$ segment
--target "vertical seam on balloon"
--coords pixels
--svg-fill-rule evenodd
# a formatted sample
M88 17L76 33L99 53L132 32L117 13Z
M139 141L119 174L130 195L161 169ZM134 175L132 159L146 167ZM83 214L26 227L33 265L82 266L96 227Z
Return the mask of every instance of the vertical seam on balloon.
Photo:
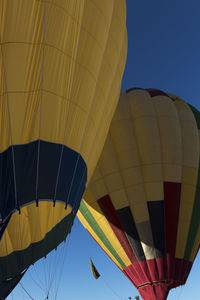
M190 223L186 245L185 251L184 254L184 258L189 260L191 257L193 251L193 247L195 246L196 239L198 235L199 227L200 222L194 222L196 221L195 214L197 213L198 209L197 209L199 205L198 204L199 201L197 200L199 199L198 194L198 187L200 184L200 161L199 159L199 164L197 180L196 185L195 197L193 205L193 209L191 218ZM198 121L200 114L198 110L191 105L189 105L190 109L191 110L193 114L195 119L199 137L200 137L200 124ZM190 241L190 245L189 243Z
M87 162L89 165L89 162L92 156L91 153L94 147L95 142L98 135L98 130L101 125L103 117L104 117L104 113L106 109L106 102L104 108L104 109L102 113L102 115L100 119L99 124L96 131L95 137L94 137L92 145L88 155L89 159L88 157L88 162ZM85 166L79 186L77 189L77 192L75 198L76 200L79 193L82 183L83 180L87 172L87 167ZM122 53L124 49L123 47L123 43L124 39L122 39L121 51L119 53L119 58L121 57L121 53ZM119 59L116 67L115 73L117 73L118 68L117 68L119 61ZM125 25L124 32L124 36L126 32L126 27ZM115 76L114 75L113 78L113 82L115 78ZM107 96L107 98L110 92L110 89ZM111 87L112 89L112 84Z
M10 107L8 93L7 81L6 74L5 63L4 58L3 49L1 41L1 36L0 39L1 53L2 61L3 73L4 81L6 92L6 96L8 112L9 120L10 134L11 150L13 169L14 188L15 194L15 205L19 212L20 214L20 204L18 201L17 196L17 192L16 175L16 169L15 162L14 149L13 144L12 131L11 120Z
M154 245L153 235L150 221L150 217L148 207L147 195L145 187L144 177L143 170L143 164L140 162L142 161L141 159L140 148L139 150L138 140L135 129L135 123L134 121L135 119L132 113L131 112L131 117L130 119L132 123L133 135L135 141L135 145L137 150L138 158L138 166L139 166L142 177L142 185L144 186L145 198L146 211L147 211L149 218L149 228L151 233L151 237L153 245L152 246L153 254L153 258L155 258L155 254ZM129 98L128 101L128 106L130 107L130 111L131 111L130 102ZM149 94L148 92L148 94L150 98L148 101L152 102L151 101L151 98ZM146 90L142 89L143 92L146 93ZM146 254L145 254L144 250L143 250L145 258L146 258ZM139 236L140 238L140 234L138 232ZM143 248L141 244L142 250ZM133 94L134 92L134 91L132 92ZM131 91L129 92L131 93ZM137 225L136 226L137 228Z
M116 163L118 168L117 172L120 177L120 178L122 182L124 193L126 194L127 202L129 203L129 207L130 207L130 203L127 192L126 191L125 183L122 176L121 171L120 165L119 164L116 159L117 155L115 149L114 149L112 141L111 141L112 147L112 152L114 153L115 161ZM100 162L100 160L98 164L99 172L101 175L101 179L102 179L107 190L107 191L108 196L110 193L108 191L109 191L108 186L105 180L103 178L105 177L102 174L101 168L99 164ZM135 253L134 250L133 246L132 246L126 233L120 219L119 220L120 222L125 235L129 244L129 245L137 259L138 262L138 258ZM109 131L107 138L109 137L110 139L111 140L110 132ZM116 237L118 239L118 238L112 228L111 226L111 229ZM111 198L111 201L113 204L115 211L117 212L114 205ZM121 246L124 249L122 245L119 240L118 240ZM127 257L129 256L126 253ZM134 217L133 218L134 220ZM144 254L144 251L143 252Z
M99 6L92 0L88 0L92 3L93 3L93 4L98 10L104 18L105 19L105 23L108 24L106 17L104 14L103 10L101 10ZM116 46L117 47L118 46L115 39L114 39L112 35L110 35L110 36L112 40ZM115 3L116 0L114 0L113 3ZM122 25L121 22L120 25ZM112 4L114 5L116 4Z
M80 29L78 39L76 56L75 61L74 71L72 81L71 87L68 104L67 107L67 112L65 124L63 140L61 148L59 163L58 168L56 181L54 195L53 202L53 206L55 206L57 189L60 173L62 158L63 157L64 145L65 142L68 125L68 121L69 117L71 104L72 94L74 86L76 69L77 69L78 59L79 50L80 42L82 31L83 18L85 10L85 6L86 0L84 0L84 4L83 4L81 20L80 25ZM65 209L67 206L66 204L66 206Z
M163 199L164 220L163 225L164 223L164 238L165 254L165 258L167 253L166 248L167 243L166 238L166 226L165 221L166 223L165 217L166 219L165 212L165 202L164 185L164 167L163 160L164 156L163 151L163 145L162 140L161 129L159 120L159 116L157 112L155 104L152 99L154 97L151 97L152 104L154 108L155 116L156 121L159 134L160 153L161 159L161 166L162 176L163 182L162 180L163 195ZM157 258L154 259L157 271L158 277L159 275L159 274L157 262ZM151 268L147 264L150 273L151 275ZM169 277L169 274L168 275Z
M38 200L39 202L38 195L39 175L40 154L40 141L41 131L42 113L43 92L44 78L44 63L45 45L46 27L46 0L44 0L44 16L43 23L44 21L43 30L43 40L42 45L43 43L42 58L42 70L41 85L41 89L40 104L40 108L39 125L39 131L38 148L37 162L36 177L36 204L38 207Z
M174 101L175 108L177 112L177 116L179 123L180 127L181 141L182 160L181 165L181 194L180 199L179 214L177 230L177 235L175 251L175 258L177 255L177 250L179 237L180 217L181 207L182 193L183 183L182 185L183 177L184 160L183 141L183 137L182 122L180 118L180 112L177 108L176 104L179 100L179 97L178 99ZM184 254L183 253L183 257L182 260L184 258ZM189 234L189 230L188 228L188 232ZM187 243L187 240L186 241ZM186 247L186 244L185 245Z
M151 247L153 251L153 255L152 259L156 260L154 259L156 258L155 247L154 242L152 229L150 220L150 216L148 208L147 193L146 194L145 184L144 180L143 167L141 163L142 160L141 159L140 148L138 144L138 140L135 129L134 119L132 112L131 115L131 120L133 124L132 125L134 138L136 143L135 143L138 155L138 159L141 173L142 176L145 194L145 200L146 208L149 218L149 227L151 234L152 243L153 243L152 247ZM138 265L140 268L142 273L144 273L144 270L140 263ZM145 261L147 267L149 271L150 276L152 276L151 274L151 270L150 270L148 265ZM151 104L152 102L151 97L148 92L148 94L150 98L148 101L150 101ZM144 251L143 249L144 255L144 257L147 259ZM143 89L144 93L148 91L144 90ZM128 102L130 106L130 101L128 101ZM141 244L142 250L143 248ZM131 109L130 110L131 112ZM140 238L140 235L139 236Z
M164 171L163 156L164 158L163 151L163 145L162 140L161 129L159 119L159 115L156 109L156 106L152 98L153 98L151 95L151 100L153 108L154 108L155 118L158 130L159 136L160 153L161 161L162 181L163 195L163 199L161 199L163 202L164 205ZM165 217L165 209L163 206L164 212L164 238L165 252L165 256L166 254L166 234ZM157 267L157 263L155 259L155 263Z
M172 101L175 110L176 112L177 121L179 125L180 132L181 148L180 147L181 153L181 158L182 156L181 165L181 183L180 181L181 186L180 193L179 208L177 224L177 228L176 239L175 250L174 255L176 258L176 251L178 238L179 222L180 213L181 205L181 201L182 185L183 169L183 144L182 131L182 127L179 116L179 113L176 107L175 102L177 101L176 98L178 99L178 97L174 95L175 97L175 99L172 99L172 97L169 93L168 96L173 102ZM169 275L170 277L170 274Z
M80 157L80 152L81 152L85 136L87 131L86 132L89 122L90 118L89 118L93 107L96 93L95 92L96 90L93 91L93 96L91 102L88 113L88 116L85 127L81 142L79 151L77 157L77 159L71 183L70 187L66 201L66 206L67 206L71 192L75 176L77 169L78 164ZM104 50L99 68L98 75L97 73L95 88L97 87L97 83L100 75L101 73L103 63L105 54L106 52L109 35L111 27L113 14L114 10L114 3L113 1L112 13L110 19L110 21L108 30L107 37L105 44ZM75 208L76 202L77 202L75 198L75 202L73 208Z

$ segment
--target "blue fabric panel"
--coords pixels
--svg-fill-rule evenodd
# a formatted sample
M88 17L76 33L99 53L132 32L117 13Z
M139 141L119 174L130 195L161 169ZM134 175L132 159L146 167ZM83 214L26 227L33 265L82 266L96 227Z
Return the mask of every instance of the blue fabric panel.
M44 141L40 141L39 162L38 166L38 145L39 141L35 141L28 144L13 146L16 184L16 190L17 200L15 196L13 164L11 147L2 153L0 155L0 216L3 220L19 207L35 201L40 201L48 199L52 201L58 200L70 205L75 213L76 213L79 207L81 199L85 189L85 185L87 178L87 167L81 155L68 147L53 143ZM38 185L37 182L37 167L38 169ZM62 156L61 163L59 162Z

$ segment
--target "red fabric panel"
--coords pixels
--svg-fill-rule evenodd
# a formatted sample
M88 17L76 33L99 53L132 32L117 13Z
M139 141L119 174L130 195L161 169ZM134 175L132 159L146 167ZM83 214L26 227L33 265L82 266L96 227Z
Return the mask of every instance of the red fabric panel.
M127 237L126 236L124 232L120 221L118 217L115 209L113 205L109 195L105 195L105 196L99 199L98 202L99 205L103 213L110 225L112 229L120 243L122 247L126 253L132 263L137 260L135 254L134 254Z
M166 300L167 296L168 296L169 290L168 285L164 284L159 284L151 286L146 286L141 289L139 289L139 291L141 295L144 300Z
M174 276L176 268L175 263L173 263L174 261L174 259L171 255L167 254L166 261L166 266L167 278L174 278L175 274Z
M166 246L166 254L170 254L174 257L175 256L176 244L177 236L178 224L179 210L180 206L181 188L181 183L168 182L164 182L164 194L165 214L165 226Z
M169 290L180 285L184 284L189 274L190 270L192 266L192 263L182 259L173 258L168 256L169 257L153 259L141 262L136 262L126 268L123 272L134 284L138 289L140 293L144 300L166 300Z
M160 258L156 259L156 264L158 275L159 280L164 280L168 277L167 274L166 268L167 264L166 259L164 258Z
M166 93L160 90L156 89L146 89L150 95L151 97L160 96L158 95L163 95L169 97Z

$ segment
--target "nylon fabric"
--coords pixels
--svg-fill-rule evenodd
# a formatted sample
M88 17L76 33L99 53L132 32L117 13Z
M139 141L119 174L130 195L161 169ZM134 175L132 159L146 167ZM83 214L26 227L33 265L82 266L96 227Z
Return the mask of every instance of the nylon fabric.
M106 230L108 239L115 249L112 239L113 233L132 262L122 270L138 289L144 299L166 299L170 289L185 283L200 244L200 225L197 217L199 204L199 166L200 150L199 127L200 113L177 96L157 90L132 89L126 92L121 92L120 100L113 118L101 156L82 201L86 205L90 204L90 211L94 219L89 225L82 221L88 216L82 210L81 221L92 236L96 239L93 225L96 220L96 209L98 213L98 219L102 220L101 225L102 231ZM104 251L112 258L109 252L108 245L104 244ZM137 260L132 259L135 255Z
M87 0L83 1L71 0L67 2L61 1L46 1L46 27L44 51L44 72L42 76L43 34L44 1L28 0L21 0L13 4L12 0L0 2L1 18L1 46L3 51L7 84L7 92L2 77L0 86L2 101L3 132L1 129L2 141L0 147L1 152L10 147L10 137L5 128L9 129L8 111L5 99L8 93L10 109L13 144L24 144L38 139L40 111L40 97L42 88L41 120L40 139L62 144L65 135L64 144L76 151L80 152L81 141L84 136L81 154L87 164L89 151L98 129L100 136L105 136L118 98L122 75L125 63L127 47L126 36L126 10L125 1L111 1ZM104 125L100 127L102 111L106 105L108 114L104 121ZM89 174L93 170L98 158L94 157L89 168ZM83 136L86 129L87 135ZM41 86L43 77L43 86Z
M127 55L126 0L23 0L15 1L0 1L0 148L0 186L2 192L0 196L0 266L1 270L0 283L15 276L53 249L64 240L70 231L83 194L99 158L119 97L121 82ZM120 253L124 251L119 243ZM7 265L13 265L8 270Z

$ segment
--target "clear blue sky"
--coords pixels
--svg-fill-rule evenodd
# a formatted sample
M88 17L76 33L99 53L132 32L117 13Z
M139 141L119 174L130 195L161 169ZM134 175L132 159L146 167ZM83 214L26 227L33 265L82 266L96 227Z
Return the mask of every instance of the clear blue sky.
M132 87L149 87L161 89L167 92L176 94L200 109L200 0L127 0L128 51L128 57L122 85L123 90ZM81 299L88 300L114 300L125 299L138 295L137 291L128 280L109 259L80 225L76 219L68 244L64 244L59 250L48 257L46 262L38 262L24 277L22 284L35 300L45 300L45 294L38 286L45 288L48 284L48 273L59 280L59 274L54 273L55 265L53 265L55 259L62 257L61 252L65 254L65 266L62 262L58 263L58 270L63 269L60 279L60 287L56 300L77 300ZM200 299L199 287L200 283L200 256L197 257L191 273L185 286L170 292L168 300L186 300L191 299L196 300ZM96 280L92 277L89 267L89 255L93 258L95 264L104 279L100 278ZM19 285L8 299L23 300L29 299ZM51 270L47 271L50 266Z

